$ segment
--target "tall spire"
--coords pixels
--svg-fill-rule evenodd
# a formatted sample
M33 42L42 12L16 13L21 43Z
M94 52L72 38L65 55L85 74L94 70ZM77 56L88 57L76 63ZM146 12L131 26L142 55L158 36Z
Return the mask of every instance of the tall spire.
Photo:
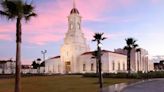
M73 0L73 8L76 8L75 0Z

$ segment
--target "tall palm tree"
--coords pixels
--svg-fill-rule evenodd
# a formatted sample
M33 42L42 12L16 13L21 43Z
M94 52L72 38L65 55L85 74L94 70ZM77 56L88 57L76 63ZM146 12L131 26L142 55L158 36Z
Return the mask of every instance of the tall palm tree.
M134 50L138 45L137 43L136 45L136 40L133 38L129 38L125 39L126 43L126 47L125 45L124 50L127 50L127 65L128 75L130 75L131 69L131 60L130 62L131 56L131 51L134 47Z
M104 87L103 86L102 77L102 69L101 56L101 46L100 48L101 41L105 40L106 38L107 37L103 37L103 34L105 33L95 33L93 37L95 38L91 41L96 41L97 43L97 48L98 54L97 52L97 57L96 57L98 61L99 71L99 80L100 88Z
M139 58L141 55L140 53L140 56L137 54L142 52L141 51L141 49L139 48L136 49L137 55L137 68L138 68L137 72L139 72L139 63L140 65L139 60L140 62Z
M29 21L31 17L36 16L36 13L34 13L34 7L30 4L28 4L24 2L21 0L3 0L1 4L2 5L2 9L4 10L0 10L0 15L6 17L9 21L10 19L13 20L15 19L16 21L16 70L15 85L15 92L20 92L20 84L21 72L20 74L21 70L20 72L21 68L21 33L22 35L21 23L22 19L26 19L24 20Z

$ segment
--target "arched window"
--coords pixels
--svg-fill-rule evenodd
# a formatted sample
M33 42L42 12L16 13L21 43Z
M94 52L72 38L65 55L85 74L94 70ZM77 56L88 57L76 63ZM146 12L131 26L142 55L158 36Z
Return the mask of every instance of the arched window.
M83 71L86 71L86 66L87 65L83 64Z
M94 65L95 64L91 63L91 71L94 71Z

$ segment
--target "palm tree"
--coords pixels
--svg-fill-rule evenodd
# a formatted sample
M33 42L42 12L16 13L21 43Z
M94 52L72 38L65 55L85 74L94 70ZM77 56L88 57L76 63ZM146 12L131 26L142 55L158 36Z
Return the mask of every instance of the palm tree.
M137 43L136 45L136 40L133 38L129 38L125 39L126 43L126 47L125 45L124 50L127 50L127 65L128 75L130 75L131 69L131 61L130 63L131 55L131 51L134 47L134 50L138 45Z
M96 59L98 60L99 72L99 80L100 88L104 87L103 86L102 79L102 69L101 56L101 48L100 47L101 41L106 39L106 37L103 37L103 34L105 33L95 33L93 37L95 38L91 41L96 41L97 43L97 52L98 50Z
M140 54L140 56L138 55L138 52L141 53L141 52L141 49L139 48L136 49L137 55L137 68L138 68L137 72L139 72L139 63L140 65L139 60L140 62L139 58L141 56L142 55Z
M29 21L31 17L36 16L36 13L34 13L34 7L30 4L25 3L21 0L3 0L1 4L2 5L2 9L4 10L0 10L0 15L6 17L9 21L10 19L12 20L16 19L16 70L15 85L15 92L20 92L20 84L21 72L20 74L21 66L21 33L22 35L21 23L22 19L26 19L24 20Z

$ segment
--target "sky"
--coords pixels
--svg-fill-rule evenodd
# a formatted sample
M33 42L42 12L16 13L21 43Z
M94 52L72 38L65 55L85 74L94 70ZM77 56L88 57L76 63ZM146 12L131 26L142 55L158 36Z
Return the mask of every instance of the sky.
M136 38L138 46L147 50L151 56L158 55L164 55L164 22L164 0L76 0L76 7L79 11L82 18L82 30L86 38L91 50L96 50L95 43L91 41L95 32L103 32L107 39L102 42L103 46L103 49L114 51L113 50L118 48L122 48L126 45L125 40L126 38L131 37ZM28 22L22 21L22 29L23 33L22 37L23 41L22 42L22 62L25 64L30 64L32 61L42 57L41 50L47 50L46 59L54 56L60 55L60 47L63 43L63 39L68 29L68 21L67 16L69 16L70 12L73 7L73 0L27 0L28 4L32 2L35 7L35 12L39 15L33 18ZM0 60L15 59L15 33L16 27L15 29L16 20L9 21L3 17L0 17Z

